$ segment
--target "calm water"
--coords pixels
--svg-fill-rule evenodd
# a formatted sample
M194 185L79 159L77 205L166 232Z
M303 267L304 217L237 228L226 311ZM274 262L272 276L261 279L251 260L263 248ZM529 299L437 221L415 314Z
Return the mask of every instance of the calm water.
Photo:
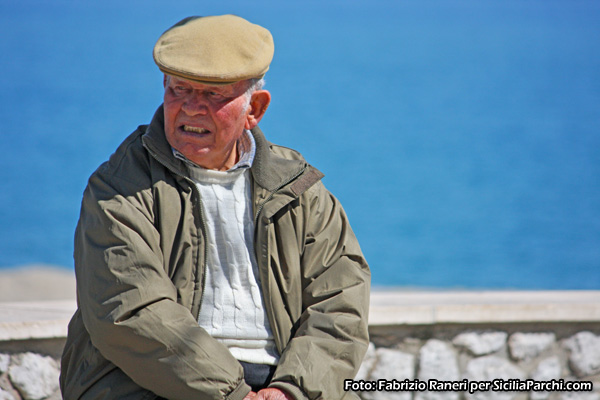
M72 239L82 193L88 176L138 124L147 123L161 100L161 76L150 57L153 44L163 30L185 16L233 12L268 27L274 34L277 52L266 82L274 100L261 126L272 141L297 149L326 174L325 183L343 203L373 270L373 282L378 285L485 288L600 289L600 3L593 1L420 1L305 1L295 4L273 1L178 2L175 6L153 1L110 1L89 5L74 1L0 0L0 42L2 87L0 101L0 266L11 267L31 263L48 263L72 268Z

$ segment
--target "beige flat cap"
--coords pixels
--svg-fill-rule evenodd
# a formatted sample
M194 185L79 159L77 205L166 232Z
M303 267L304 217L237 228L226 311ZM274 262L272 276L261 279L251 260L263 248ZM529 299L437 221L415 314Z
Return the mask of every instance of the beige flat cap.
M228 84L251 78L261 78L267 71L274 54L274 45L272 37L268 30L260 26L251 23L242 18L232 15L191 17L181 21L162 34L154 48L153 56L156 63L163 73L203 83L216 84Z

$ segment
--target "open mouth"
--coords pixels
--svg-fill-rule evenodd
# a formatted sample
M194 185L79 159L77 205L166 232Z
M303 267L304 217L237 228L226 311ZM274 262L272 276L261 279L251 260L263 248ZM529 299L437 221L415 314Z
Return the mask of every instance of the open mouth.
M184 125L180 127L180 129L186 132L191 132L201 134L206 134L210 133L210 131L204 128L190 126L188 125Z

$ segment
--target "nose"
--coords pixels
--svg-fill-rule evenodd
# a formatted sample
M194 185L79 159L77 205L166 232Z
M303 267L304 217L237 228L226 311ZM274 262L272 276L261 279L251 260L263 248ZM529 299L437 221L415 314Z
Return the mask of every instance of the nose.
M189 115L204 115L208 113L208 104L204 95L195 91L189 94L182 106L182 110Z

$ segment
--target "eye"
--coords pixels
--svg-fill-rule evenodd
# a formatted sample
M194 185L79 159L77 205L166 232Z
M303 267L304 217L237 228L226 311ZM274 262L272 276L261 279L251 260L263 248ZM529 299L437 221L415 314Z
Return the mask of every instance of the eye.
M210 96L214 98L222 98L223 96L222 94L217 92L211 91L208 92L209 96Z
M176 85L171 88L175 96L182 96L188 93L189 89L185 86L181 85Z

